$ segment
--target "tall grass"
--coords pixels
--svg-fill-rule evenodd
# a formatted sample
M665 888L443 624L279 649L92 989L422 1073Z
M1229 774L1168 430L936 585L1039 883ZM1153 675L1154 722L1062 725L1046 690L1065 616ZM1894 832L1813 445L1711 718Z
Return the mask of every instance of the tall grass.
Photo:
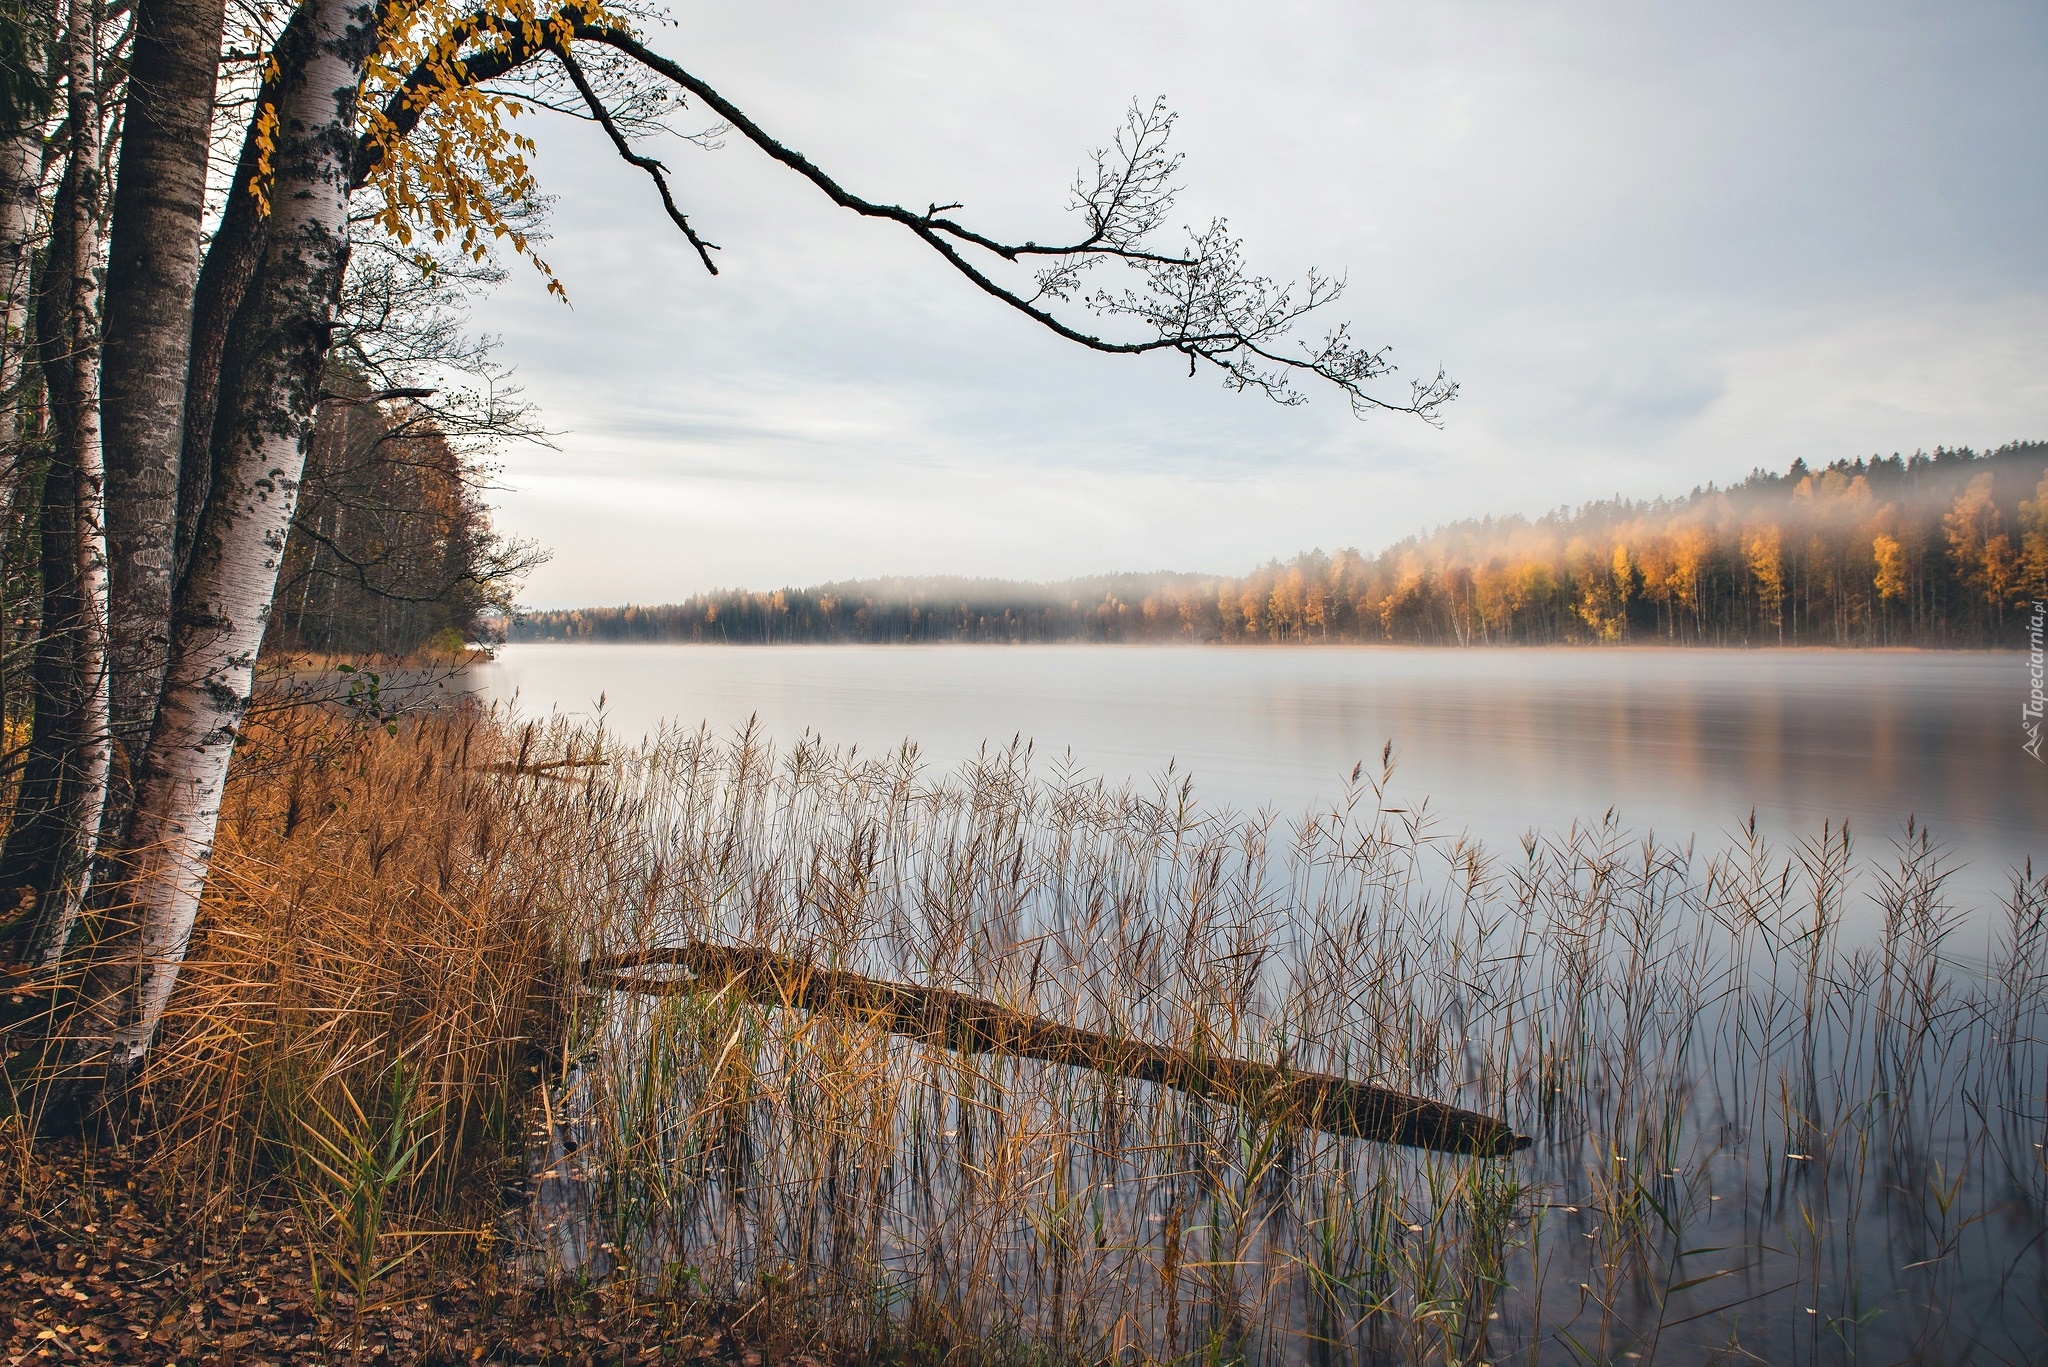
M1444 838L1375 771L1299 821L1210 812L1183 781L1111 788L1013 746L936 774L910 749L883 755L679 731L632 752L563 726L518 728L466 713L365 735L322 723L277 730L238 774L202 933L154 1079L154 1123L195 1193L290 1173L309 1117L354 1115L390 1134L376 1098L400 1095L419 1152L391 1193L390 1229L490 1225L519 1239L526 1274L603 1282L628 1299L712 1298L839 1349L1054 1361L1696 1362L2027 1361L2048 1338L2048 879L2018 876L2005 908L1951 907L1942 847L1918 829L1871 849L1832 827L1779 851L1752 825L1710 852L1635 838L1608 819L1491 853ZM1338 1073L1498 1114L1538 1144L1513 1158L1458 1157L1332 1136L1264 1094L1221 1100L1027 1059L936 1050L852 1013L805 1013L710 979L656 994L586 990L576 967L604 954L695 941L761 946L810 964L964 991L1061 1022L1169 1047ZM535 1200L498 1218L497 1182L524 1168Z
M412 722L396 738L362 719L286 710L251 728L241 744L218 834L214 864L193 944L145 1080L141 1119L162 1164L197 1202L233 1197L273 1183L317 1208L367 1199L334 1174L399 1134L411 1154L376 1194L378 1217L440 1228L465 1221L484 1232L498 1216L498 1182L523 1164L528 1110L538 1077L556 1069L564 940L551 851L565 824L549 793L509 778L519 741L473 711Z
M544 1195L559 1257L653 1290L683 1282L808 1321L849 1345L935 1344L1054 1358L1477 1361L2027 1359L2045 1341L2048 1049L2048 880L2016 878L2009 906L1968 916L1945 900L1942 847L1915 828L1867 859L1837 827L1776 853L1753 824L1713 854L1631 837L1610 820L1529 841L1505 857L1434 836L1420 813L1392 801L1389 772L1358 774L1338 802L1295 823L1208 813L1183 782L1133 792L1037 768L1028 747L990 751L952 775L925 773L912 750L882 757L699 733L668 735L590 789L631 793L645 832L630 891L580 927L592 954L693 939L767 946L803 961L969 992L1112 1035L1344 1074L1502 1114L1539 1146L1518 1159L1459 1158L1333 1137L1251 1095L1235 1106L1032 1060L940 1053L854 1020L763 1006L712 980L680 995L586 997L571 1030L578 1062L552 1103L587 1131Z

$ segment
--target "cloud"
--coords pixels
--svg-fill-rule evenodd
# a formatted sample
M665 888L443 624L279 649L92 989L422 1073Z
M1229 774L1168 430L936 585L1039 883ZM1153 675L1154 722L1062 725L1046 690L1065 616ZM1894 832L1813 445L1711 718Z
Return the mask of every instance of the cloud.
M966 217L1014 237L1052 237L1072 172L1132 97L1165 92L1181 111L1190 222L1226 211L1266 270L1347 269L1361 337L1394 344L1405 375L1448 367L1466 387L1443 432L1386 416L1360 424L1331 396L1288 410L1187 377L1169 360L1102 358L1059 341L979 294L898 229L853 218L735 139L718 153L662 146L694 222L724 249L713 281L665 225L647 190L585 126L544 124L538 166L559 207L550 252L575 300L565 309L518 276L481 313L560 438L560 451L511 453L503 524L558 551L527 594L536 605L674 598L717 584L777 584L891 572L1064 575L1138 566L1231 570L1312 544L1369 546L1454 516L1527 512L1607 494L1657 495L1791 461L2048 434L2047 216L2047 12L2028 4L1645 7L1617 3L1544 10L1472 0L1422 8L1317 0L1253 7L1198 0L1172 8L1052 1L1020 11L908 1L844 7L812 1L702 10L653 38L850 186L907 203L962 199Z

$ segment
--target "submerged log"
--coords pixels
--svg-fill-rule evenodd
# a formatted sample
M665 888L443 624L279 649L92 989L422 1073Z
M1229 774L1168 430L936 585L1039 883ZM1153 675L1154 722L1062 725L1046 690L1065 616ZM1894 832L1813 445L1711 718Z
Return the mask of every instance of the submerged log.
M664 996L728 987L756 1003L845 1017L940 1048L1032 1059L1146 1082L1330 1134L1464 1154L1500 1156L1525 1148L1532 1142L1491 1116L1351 1079L1180 1048L1063 1025L960 992L877 979L757 948L692 943L595 958L584 965L585 981L594 988ZM649 973L664 968L683 969L688 977Z

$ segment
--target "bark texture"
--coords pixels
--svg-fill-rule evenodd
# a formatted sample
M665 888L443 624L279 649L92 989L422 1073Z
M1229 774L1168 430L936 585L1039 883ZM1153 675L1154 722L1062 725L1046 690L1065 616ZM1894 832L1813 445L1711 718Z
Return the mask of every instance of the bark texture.
M0 518L11 509L25 469L19 437L20 403L28 341L26 335L32 245L38 226L42 169L40 129L30 128L0 131Z
M222 0L144 0L137 8L108 250L102 395L106 476L106 524L111 587L112 710L119 772L131 774L154 717L168 651L187 375L215 84L220 56L224 10ZM111 803L105 834L116 845L121 839L133 789L123 782Z
M44 175L40 130L32 126L0 129L0 533L11 534L14 517L35 515L23 507L25 489L32 498L35 486L30 474L35 463L28 427L39 426L40 410L26 390L28 377L28 304L33 273L32 246L40 225L41 187ZM9 702L18 686L12 656L32 641L29 621L0 622L0 715L10 711ZM11 905L0 891L0 908ZM0 926L9 919L0 909Z
M725 987L762 1004L844 1016L944 1049L1028 1058L1147 1082L1333 1134L1445 1151L1496 1156L1527 1148L1530 1142L1493 1117L1351 1079L1146 1042L1060 1024L961 993L876 979L759 949L696 942L684 946L626 953L587 963L585 978L594 987L653 994L689 992ZM649 975L648 969L683 967L690 978Z
M10 937L40 939L40 921L50 904L68 816L65 802L76 730L76 646L79 610L73 561L75 485L61 423L71 401L70 370L63 363L67 332L68 285L61 265L70 255L68 239L75 220L69 204L73 186L63 183L54 197L49 245L34 275L34 347L51 429L39 442L38 567L40 594L30 669L32 725L24 772L16 791L0 865L0 884L12 909Z
M245 135L224 209L200 268L191 313L175 531L173 584L180 584L189 569L193 549L211 491L216 461L213 445L224 355L234 318L263 258L269 228L254 191L263 157L258 128L253 120ZM280 100L289 55L305 46L311 7L300 6L282 34L255 104L259 109Z
M66 36L67 138L64 207L69 219L52 264L67 292L63 356L45 356L45 371L60 367L68 374L63 405L58 412L57 438L64 448L72 495L69 555L76 602L73 654L77 706L72 759L74 789L66 803L68 822L54 904L48 910L42 942L32 947L36 958L49 965L59 958L87 893L110 772L111 728L108 653L108 575L104 518L104 470L100 418L99 210L101 202L101 108L99 90L99 0L71 0Z
M306 0L300 40L285 53L269 225L262 263L237 312L223 369L215 482L178 601L164 691L138 783L126 923L98 947L86 993L85 1015L73 1028L73 1060L102 1062L112 1085L143 1060L177 979L209 867L225 776L246 705L293 510L334 310L348 259L347 197L358 86L375 38L375 11L360 0Z

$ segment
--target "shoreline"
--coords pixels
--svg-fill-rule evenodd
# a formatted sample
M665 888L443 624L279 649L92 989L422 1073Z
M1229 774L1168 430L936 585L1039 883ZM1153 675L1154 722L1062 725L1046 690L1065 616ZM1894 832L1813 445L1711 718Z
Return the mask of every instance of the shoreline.
M548 638L504 641L496 649L533 646L662 646L736 650L857 648L875 650L956 648L999 649L1024 648L1078 648L1252 652L1330 651L1475 654L1496 653L1648 653L1748 655L1802 654L1881 655L2027 655L2029 645L1887 645L1777 644L1755 645L1680 644L1664 642L1445 644L1339 641L1291 642L1198 641L1186 640L1130 641L903 640L895 641L710 641L671 639L624 639ZM494 662L495 653L478 663Z

